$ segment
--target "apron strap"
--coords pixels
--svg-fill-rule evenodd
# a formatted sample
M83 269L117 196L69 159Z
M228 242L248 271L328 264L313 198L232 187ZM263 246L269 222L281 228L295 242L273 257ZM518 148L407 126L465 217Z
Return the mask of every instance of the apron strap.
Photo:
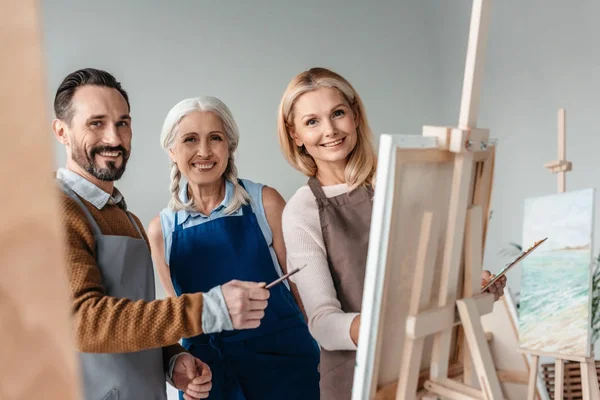
M247 215L254 214L254 213L250 205L249 204L245 204L243 205L242 206L242 213L243 215ZM238 178L238 182L241 187L245 190L247 190L246 189L241 179Z
M308 181L308 185L316 198L319 199L326 199L326 195L324 193L320 184L317 179L313 176L311 177L310 177Z
M179 228L178 219L178 211L173 211L174 213L174 231L182 230Z
M95 238L102 235L101 231L97 223L91 214L88 209L72 189L65 184L61 179L57 179L59 185L65 194L78 204L88 219L91 225L92 231Z
M135 223L135 219L134 219L129 211L125 211L130 221L133 225L137 231L140 236L140 239L144 239L144 237L140 228L136 222Z

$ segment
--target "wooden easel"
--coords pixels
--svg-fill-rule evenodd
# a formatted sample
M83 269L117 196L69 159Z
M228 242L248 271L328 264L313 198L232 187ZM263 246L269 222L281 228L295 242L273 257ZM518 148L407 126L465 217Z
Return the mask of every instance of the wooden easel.
M558 111L557 126L558 124L558 159L544 165L547 168L553 173L557 173L557 189L558 193L564 193L566 190L566 172L571 171L572 169L572 163L566 160L566 113L565 109L561 108Z
M379 153L384 146L389 149L381 163L386 162L400 151L404 161L415 159L438 163L444 158L453 160L451 195L445 233L445 243L437 303L431 303L434 277L437 272L434 264L438 250L439 217L427 211L423 214L408 312L406 319L401 368L397 383L376 389L377 366L365 365L373 362L377 363L381 350L378 345L382 333L371 334L368 323L382 324L379 318L363 307L363 318L361 326L353 400L363 400L368 398L406 400L412 400L420 396L439 396L445 399L477 399L498 400L504 397L481 322L481 316L492 311L494 300L492 293L480 294L480 278L493 170L494 147L489 144L489 129L476 128L489 16L491 0L474 0L471 19L458 128L423 126L423 136L436 140L436 151L416 148L397 149L389 144L394 138L381 136ZM464 383L451 379L449 369L453 340L453 331L458 324L463 326L465 348L464 359L468 361L468 380ZM433 336L433 345L429 375L424 384L427 393L417 393L418 384L425 339ZM376 195L374 212L380 212L383 198ZM389 182L393 177L386 171L379 179ZM461 267L464 258L464 275L461 280ZM384 247L381 251L381 259L386 257ZM476 163L491 158L491 163ZM397 140L407 142L406 137ZM459 290L462 281L464 288Z
M503 394L481 322L481 315L491 312L493 308L493 295L480 293L480 280L485 242L484 221L483 199L489 200L493 170L481 171L484 178L484 186L476 185L473 193L469 193L471 180L476 171L472 170L474 157L488 157L489 130L476 128L479 109L479 98L481 86L491 0L474 0L471 17L459 120L459 126L441 133L439 128L424 127L423 136L437 136L440 141L447 141L449 150L456 153L453 181L453 189L447 235L439 308L425 311L423 305L428 304L433 270L424 263L418 264L414 282L416 289L411 300L410 319L414 319L414 326L419 327L418 321L427 321L432 329L413 335L405 341L405 348L418 347L426 335L434 334L434 349L429 378L424 385L428 392L450 399L503 399ZM421 355L418 350L413 352L406 350L396 395L396 400L413 398L414 383L414 367L420 361ZM462 349L464 384L448 378L448 370L453 327L461 323L464 334ZM460 280L460 262L464 255L464 276L462 299L456 288ZM427 232L422 232L422 243L429 243ZM450 316L448 305L452 310L452 320L442 317ZM454 307L458 310L458 319L454 317ZM423 248L426 255L434 249ZM471 203L469 196L473 198L472 205L467 209L466 205ZM475 389L477 382L481 389Z
M555 400L563 400L564 368L564 361L570 361L579 362L581 371L581 381L583 396L583 400L596 400L600 399L600 392L596 370L594 353L592 345L591 357L582 357L570 356L562 354L541 352L527 349L520 349L519 351L525 354L529 354L531 358L531 365L528 388L528 400L534 400L535 388L538 375L539 361L539 356L545 356L555 358ZM558 193L564 193L566 189L566 172L572 171L572 163L566 160L566 111L562 108L558 110L558 160L543 165L553 173L557 173L557 185Z

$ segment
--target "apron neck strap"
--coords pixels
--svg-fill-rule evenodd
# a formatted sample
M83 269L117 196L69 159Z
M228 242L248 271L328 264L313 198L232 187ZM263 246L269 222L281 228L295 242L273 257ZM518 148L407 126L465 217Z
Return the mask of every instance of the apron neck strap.
M141 230L139 226L134 219L129 211L125 211L130 221L133 225L137 231L140 236L140 239L144 239L144 237Z
M102 235L101 229L93 217L88 209L77 194L64 182L57 178L58 183L61 188L65 194L78 204L83 211L90 223L94 237L97 237ZM140 236L140 240L144 238L139 226L133 218L130 212L125 210L128 218Z
M84 204L76 193L65 183L61 180L57 179L59 185L64 193L70 198L78 204L88 219L91 226L94 237L98 237L102 234L100 228L88 209Z
M249 204L245 204L243 205L242 206L242 211L243 215L248 215L253 214L253 212L251 207ZM241 187L245 190L247 190L246 189L241 179L238 178L238 182Z
M317 199L323 199L327 198L318 180L314 176L309 178L308 182L308 186L309 186L312 192Z

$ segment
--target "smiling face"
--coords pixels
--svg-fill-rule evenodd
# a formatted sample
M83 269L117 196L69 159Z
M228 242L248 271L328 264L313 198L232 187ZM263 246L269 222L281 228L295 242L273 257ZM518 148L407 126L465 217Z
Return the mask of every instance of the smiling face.
M357 124L355 115L345 98L338 90L333 88L322 87L303 94L296 100L293 111L293 128L291 134L297 146L303 146L315 161L319 170L344 168L347 162L349 154L354 150L357 142Z
M178 125L174 143L169 152L172 161L176 163L181 172L191 184L200 185L212 184L222 179L228 165L229 153L227 138L223 124L219 117L211 112L194 111L182 118Z
M116 89L94 85L86 85L77 89L71 101L72 117L70 121L55 120L54 129L57 137L66 147L68 156L67 167L81 174L93 182L103 181L111 182L119 179L124 172L130 154L132 133L131 128L131 120L127 103L123 96Z

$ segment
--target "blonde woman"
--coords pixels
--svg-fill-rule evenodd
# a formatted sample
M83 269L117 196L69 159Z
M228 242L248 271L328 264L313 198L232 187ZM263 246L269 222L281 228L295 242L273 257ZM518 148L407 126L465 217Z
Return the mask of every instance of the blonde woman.
M283 213L283 232L289 266L309 264L310 268L292 277L297 286L308 320L310 331L321 346L320 373L321 399L350 400L359 328L364 278L371 217L374 178L376 170L376 155L364 106L358 94L349 82L335 72L322 68L313 68L297 75L289 84L280 103L278 119L278 136L283 153L290 164L308 177L308 184L300 188L288 202ZM503 278L491 291L501 296L506 282ZM486 283L491 274L485 270L481 278Z
M172 108L165 119L160 142L171 159L171 202L150 224L149 230L154 263L167 294L175 297L184 293L207 292L213 288L204 305L214 310L217 317L202 331L210 333L183 339L183 347L210 366L213 378L209 399L226 400L261 399L319 399L318 375L319 349L309 332L304 317L288 286L281 284L269 289L268 306L263 298L250 301L255 308L254 320L246 321L245 330L235 329L236 305L227 303L228 291L237 291L236 286L255 285L263 289L265 283L275 280L287 269L281 226L281 215L285 202L278 192L261 184L238 178L234 158L239 139L238 128L227 106L213 96L183 100Z

